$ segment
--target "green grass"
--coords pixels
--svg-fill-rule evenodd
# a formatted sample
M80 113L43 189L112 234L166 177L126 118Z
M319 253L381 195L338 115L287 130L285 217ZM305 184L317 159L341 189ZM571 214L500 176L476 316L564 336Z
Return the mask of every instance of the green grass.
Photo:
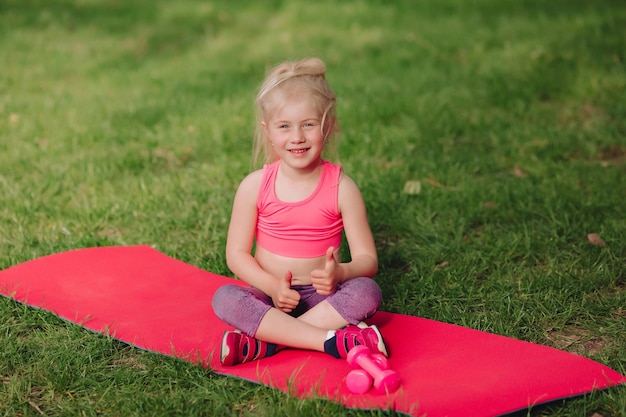
M338 95L343 134L339 148L342 164L363 190L378 246L385 310L436 319L573 351L626 373L626 6L620 1L467 0L300 2L117 0L0 0L0 269L53 252L89 246L149 244L174 257L220 274L229 274L223 255L232 197L239 181L250 170L254 93L267 68L283 60L319 55L328 64L328 78ZM354 411L320 400L300 401L270 389L219 375L181 361L147 353L72 326L43 312L0 299L0 414L8 416L139 415L272 415L388 415L392 413ZM533 409L523 416L626 416L626 390L621 387ZM402 192L407 181L420 181L423 190L415 196ZM587 234L598 233L608 246L591 245Z

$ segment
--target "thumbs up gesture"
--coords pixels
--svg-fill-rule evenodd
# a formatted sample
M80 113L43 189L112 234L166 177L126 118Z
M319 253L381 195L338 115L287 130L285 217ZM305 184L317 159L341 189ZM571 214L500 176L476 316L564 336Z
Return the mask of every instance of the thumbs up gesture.
M324 269L316 269L311 272L312 285L320 295L327 295L331 294L335 291L336 287L340 280L339 271L339 265L334 255L335 248L332 246L326 250Z
M291 289L292 273L288 270L282 279L278 280L274 293L272 296L272 300L276 308L284 312L288 313L297 307L300 300L300 295L296 290Z

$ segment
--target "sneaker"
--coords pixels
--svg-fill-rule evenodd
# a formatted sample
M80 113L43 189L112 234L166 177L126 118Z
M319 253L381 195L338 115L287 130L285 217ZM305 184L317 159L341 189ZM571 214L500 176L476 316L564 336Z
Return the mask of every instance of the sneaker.
M223 334L220 356L220 363L225 366L232 366L263 358L274 354L276 346L273 344L261 341L255 338L242 333L239 331L227 331Z
M364 345L373 353L380 353L387 357L388 357L388 352L386 346L378 328L374 325L363 328L359 326L350 325L338 330L337 330L335 335L337 352L340 358L346 358L349 351L355 346L360 345Z

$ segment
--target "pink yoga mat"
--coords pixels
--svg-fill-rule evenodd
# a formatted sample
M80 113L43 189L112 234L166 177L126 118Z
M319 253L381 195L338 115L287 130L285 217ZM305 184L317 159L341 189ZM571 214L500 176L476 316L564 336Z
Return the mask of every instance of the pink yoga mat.
M552 401L626 383L626 377L604 365L583 357L543 346L458 326L406 315L379 312L369 322L379 327L391 351L390 366L400 374L402 387L393 394L380 394L374 390L362 395L351 394L344 383L350 368L346 362L322 353L288 349L270 358L232 367L221 367L218 359L221 336L229 327L216 318L211 307L212 294L221 285L238 281L202 270L167 256L147 246L80 249L43 257L0 271L0 293L28 305L46 310L76 324L146 350L210 366L215 372L265 384L301 398L322 397L351 408L383 408L417 416L437 417L498 416Z

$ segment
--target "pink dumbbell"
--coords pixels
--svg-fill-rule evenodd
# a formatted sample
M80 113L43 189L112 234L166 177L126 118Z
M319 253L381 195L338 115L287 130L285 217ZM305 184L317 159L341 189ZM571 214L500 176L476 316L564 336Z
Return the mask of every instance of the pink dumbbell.
M382 354L372 354L367 347L359 345L351 349L347 356L347 362L354 368L362 368L352 370L348 375L346 381L348 388L352 393L359 394L367 392L371 387L373 382L375 388L381 393L389 393L393 392L399 387L400 381L399 377L395 371L389 369L387 360Z

